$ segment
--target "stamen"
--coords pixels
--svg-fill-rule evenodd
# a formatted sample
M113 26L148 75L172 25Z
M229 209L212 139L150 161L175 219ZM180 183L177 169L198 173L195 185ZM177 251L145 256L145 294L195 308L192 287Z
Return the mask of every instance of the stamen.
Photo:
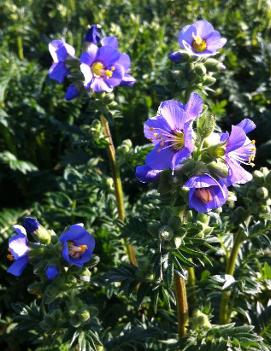
M74 258L79 258L84 254L88 247L86 246L88 245L76 245L72 242L70 242L68 243L69 251L69 255Z
M197 189L196 189L195 193L196 197L198 197L201 201L205 203L205 204L213 200L212 194L211 193L209 189L205 188L199 188Z
M98 77L102 76L104 72L104 65L100 62L96 62L92 64L91 69L93 74Z
M6 256L9 261L13 261L14 259L13 255L10 253L8 254L6 255L8 256Z
M207 46L207 45L206 41L199 36L197 35L198 36L194 36L194 41L193 39L192 45L193 49L197 52L202 52L206 50Z

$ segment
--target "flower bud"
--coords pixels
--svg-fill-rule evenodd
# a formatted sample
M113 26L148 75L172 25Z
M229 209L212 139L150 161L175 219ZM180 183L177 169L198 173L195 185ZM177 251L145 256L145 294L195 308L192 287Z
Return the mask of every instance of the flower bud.
M264 187L261 187L257 189L256 194L257 198L260 199L267 199L269 194L268 191L268 189Z
M225 67L220 61L213 58L208 58L205 63L206 68L212 71L225 69Z
M191 319L192 324L192 328L196 330L199 329L207 329L207 330L211 328L212 326L207 315L202 312L198 310L196 310L193 314L192 321Z
M101 38L101 27L98 25L92 25L88 30L85 36L85 41L89 43L95 44L96 45L100 44Z
M208 164L208 167L211 173L212 173L216 176L220 178L223 178L227 176L228 174L228 168L224 161L217 160L219 161L214 161Z
M215 125L215 117L212 115L205 113L199 118L197 126L197 131L198 133L201 137L203 139L207 137L214 131Z
M32 234L39 239L40 242L44 244L49 244L51 241L51 232L47 230L42 226L40 224L36 218L30 217L25 217L23 221L23 225L26 230L29 234Z
M194 70L197 75L203 76L205 75L207 71L206 68L203 63L199 63L194 66Z
M48 265L45 271L46 277L47 275L48 280L54 280L59 274L59 270L57 266L55 265Z
M204 82L205 84L211 86L209 85L213 85L216 81L216 78L210 75L206 75L204 78Z
M79 315L80 313L80 319L84 322L88 321L90 319L90 315L89 311L85 308L84 308L80 311Z
M159 232L159 236L161 239L162 240L167 241L171 240L172 236L173 238L173 233L171 228L168 226L162 226L164 227L160 228Z

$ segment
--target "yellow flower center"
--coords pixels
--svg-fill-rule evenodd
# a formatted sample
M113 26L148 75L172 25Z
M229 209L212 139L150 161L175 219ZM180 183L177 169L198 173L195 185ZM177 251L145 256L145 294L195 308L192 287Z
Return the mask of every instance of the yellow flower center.
M196 189L195 193L196 197L200 199L202 202L207 203L213 200L212 194L211 193L209 189L205 188L200 188Z
M255 140L251 140L251 144L252 144L250 148L250 149L252 152L251 156L249 158L249 163L253 162L255 158L256 153Z
M104 77L111 78L115 69L114 65L113 67L112 65L111 69L105 69L103 63L96 61L98 62L94 62L91 66L91 70L94 75L94 76L99 77Z
M183 132L175 132L173 148L176 150L179 150L183 148L184 144L184 136Z
M69 255L73 258L80 258L82 254L84 254L88 247L86 246L88 245L76 245L72 242L69 242L68 245L69 251Z
M199 36L197 36L199 35L195 36L193 41L192 44L193 49L197 52L202 52L206 50L207 46L207 45L206 41Z
M99 77L103 75L104 71L104 65L100 62L96 62L92 64L91 68L92 72L94 75Z

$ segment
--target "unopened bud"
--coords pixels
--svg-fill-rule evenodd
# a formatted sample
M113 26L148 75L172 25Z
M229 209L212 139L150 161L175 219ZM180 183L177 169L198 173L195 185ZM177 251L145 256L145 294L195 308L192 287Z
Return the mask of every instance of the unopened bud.
M212 326L207 315L202 312L198 310L196 310L193 315L192 320L192 328L197 330L198 329L207 329L207 330L211 328Z
M205 75L207 71L206 68L203 63L199 63L194 66L194 70L198 76L199 75L203 76Z
M215 125L215 117L212 115L205 113L199 118L197 126L197 131L201 137L203 139L207 137L214 131Z
M214 161L210 163L209 162L208 167L209 169L211 173L212 173L216 176L220 178L223 178L227 176L228 174L228 168L225 162L221 161Z
M80 317L83 322L85 322L90 319L90 314L88 310L86 309L82 309L80 312Z
M204 82L205 84L211 86L209 85L213 85L216 81L216 78L210 75L206 75L204 78Z
M260 199L267 199L269 194L268 191L268 189L264 187L261 187L257 189L256 194L257 198Z
M162 226L164 227L160 228L159 233L159 237L160 235L161 240L167 241L171 240L171 239L173 236L172 229L168 226Z
M213 58L210 58L206 60L205 64L206 68L212 71L216 70L220 70L225 69L225 67L220 61Z
M51 241L51 232L43 227L44 226L41 226L37 219L32 217L25 217L23 223L24 228L25 228L28 233L33 235L38 238L41 243L45 244L49 244Z

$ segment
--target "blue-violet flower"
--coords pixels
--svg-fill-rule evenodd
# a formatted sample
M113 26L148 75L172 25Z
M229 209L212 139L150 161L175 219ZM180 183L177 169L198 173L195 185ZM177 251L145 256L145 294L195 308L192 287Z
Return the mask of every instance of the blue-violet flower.
M101 48L94 44L89 45L86 52L83 53L80 58L81 63L80 68L84 76L84 85L87 90L91 89L94 92L111 92L114 87L121 85L126 86L130 86L134 84L135 80L129 73L131 63L128 55L120 53L118 50L118 43L117 38L112 36L113 37L104 37L101 41Z
M183 104L176 100L169 100L161 103L156 116L147 120L144 125L144 131L145 137L151 140L154 146L154 148L146 157L145 163L148 168L137 170L140 180L142 170L146 170L148 173L153 169L155 175L164 170L170 169L174 171L180 164L190 156L194 148L192 122L202 113L203 103L202 99L197 93L192 93L187 103Z
M20 276L27 265L28 263L28 253L29 249L28 242L25 229L22 226L16 225L13 227L16 234L12 236L9 240L9 253L7 256L8 260L13 261L14 261L8 269L7 272L15 276Z
M222 206L226 201L228 196L228 192L227 188L223 182L218 181L208 174L201 174L203 175L194 176L189 179L183 186L189 188L189 207L199 212L204 213L211 211L211 210Z
M81 267L87 262L91 259L95 245L95 240L93 236L87 231L84 228L81 224L76 224L70 226L66 231L62 233L59 239L63 247L62 250L62 256L69 264Z
M215 55L219 49L223 47L226 43L227 39L226 38L222 38L219 32L215 30L213 26L209 22L205 20L200 20L190 25L185 26L180 32L178 38L179 44L182 49L184 49L192 55L195 56L208 56Z
M63 83L64 79L69 73L69 71L65 63L68 57L73 57L75 53L75 49L70 45L68 44L63 40L53 40L53 41L49 43L49 50L51 55L53 59L53 63L49 70L49 77L59 83Z

